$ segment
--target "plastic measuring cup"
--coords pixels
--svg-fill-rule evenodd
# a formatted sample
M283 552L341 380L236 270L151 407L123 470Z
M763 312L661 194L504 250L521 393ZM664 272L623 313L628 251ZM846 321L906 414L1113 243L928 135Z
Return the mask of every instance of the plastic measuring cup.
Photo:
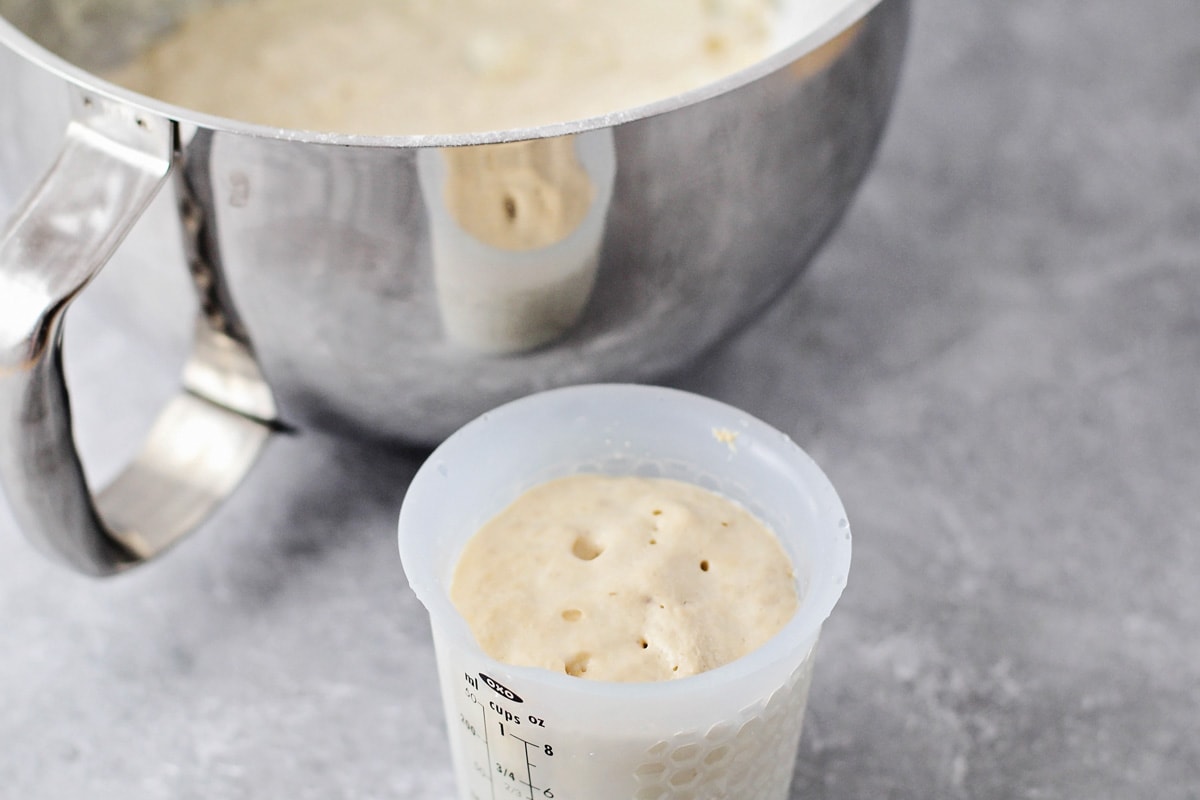
M471 422L445 441L419 470L406 494L399 520L399 552L412 589L429 611L454 765L461 800L539 799L576 800L717 800L784 800L788 793L820 628L842 593L850 564L851 536L844 509L831 484L814 462L784 434L730 406L682 391L643 386L599 385L553 390L509 403ZM478 528L529 487L553 478L578 473L658 476L688 481L736 500L770 526L793 562L801 603L794 617L765 645L732 663L694 676L654 683L599 682L533 668L506 665L485 655L449 599L449 585L461 549Z

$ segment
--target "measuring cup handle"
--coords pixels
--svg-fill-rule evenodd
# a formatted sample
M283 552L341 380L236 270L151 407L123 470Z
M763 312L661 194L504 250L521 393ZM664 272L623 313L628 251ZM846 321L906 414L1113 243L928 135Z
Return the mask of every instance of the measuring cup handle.
M170 401L155 423L140 454L107 488L92 497L74 442L71 411L62 360L62 324L67 307L107 261L164 183L171 169L177 133L172 122L101 97L78 93L71 98L75 111L56 162L18 208L0 234L0 476L19 526L38 549L85 574L109 575L159 554L190 530L232 490L252 464L273 429L270 421L235 412L208 397L247 388L258 397L267 390L247 347L201 320L193 355L185 371L185 390Z

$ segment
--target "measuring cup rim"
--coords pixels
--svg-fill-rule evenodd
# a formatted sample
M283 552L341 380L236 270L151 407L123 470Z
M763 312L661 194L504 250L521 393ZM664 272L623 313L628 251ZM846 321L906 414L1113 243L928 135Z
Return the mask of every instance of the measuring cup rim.
M445 134L415 134L380 136L316 131L273 127L203 113L152 98L117 85L56 55L23 33L0 15L0 43L31 62L84 89L155 115L213 130L261 138L270 138L303 143L349 146L414 148L470 146L557 137L612 127L668 113L738 89L782 68L825 44L866 15L884 0L843 0L831 15L802 36L744 68L705 85L649 103L594 116L537 126L477 132Z
M435 561L432 540L415 520L424 518L426 503L437 502L437 484L447 479L441 458L456 459L455 451L468 452L484 429L506 422L512 414L540 418L537 410L587 394L619 406L634 396L645 402L684 404L712 413L715 419L736 418L741 432L766 445L768 456L778 460L778 468L795 473L813 500L826 556L819 565L815 553L807 590L795 614L781 630L753 652L713 670L668 681L648 683L586 681L587 691L632 700L641 695L663 698L677 692L689 694L711 684L714 688L750 675L782 661L800 662L815 643L821 627L839 600L847 581L853 543L843 504L828 477L805 451L779 430L737 408L710 398L673 388L628 384L590 384L550 390L509 402L468 423L451 436L422 464L410 484L399 514L398 539L401 560L413 592L429 612L434 628L449 634L457 646L502 672L566 690L579 689L580 678L536 668L506 665L488 656L478 645L465 620L452 605L446 588L432 566Z

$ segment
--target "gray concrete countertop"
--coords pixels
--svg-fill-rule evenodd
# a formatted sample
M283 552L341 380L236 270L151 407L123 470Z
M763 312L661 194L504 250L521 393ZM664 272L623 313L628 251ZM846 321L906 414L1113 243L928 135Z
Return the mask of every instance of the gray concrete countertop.
M1187 1L1057 3L918 0L903 89L876 165L843 224L802 281L762 320L676 383L740 406L790 433L823 465L844 497L856 538L850 586L824 635L792 796L814 800L969 798L1200 798L1200 9ZM397 508L420 458L307 434L275 442L241 491L196 535L152 567L104 583L77 578L30 551L0 500L0 796L25 800L449 798L452 783L425 616L405 585L393 540ZM176 353L131 331L99 295L72 314L69 332L82 449L97 475L120 463L174 380Z

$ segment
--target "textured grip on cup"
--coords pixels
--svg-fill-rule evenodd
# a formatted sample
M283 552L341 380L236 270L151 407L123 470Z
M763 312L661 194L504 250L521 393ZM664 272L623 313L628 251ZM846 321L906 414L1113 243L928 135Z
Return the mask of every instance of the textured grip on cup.
M184 380L189 389L168 404L133 463L94 499L75 448L70 403L62 365L62 326L66 309L103 266L164 183L171 169L176 133L170 122L97 97L77 93L59 157L5 226L0 241L0 477L19 525L37 548L84 574L109 575L156 555L187 533L226 496L249 468L272 430L273 404L246 346L202 322ZM251 399L250 408L269 411L258 418L228 408L227 397L239 394Z
M784 796L791 781L794 758L801 734L804 713L813 671L813 658L811 653L784 684L759 703L746 707L735 717L725 720L704 731L682 732L649 748L642 763L635 770L638 788L633 800L699 800L703 798L759 798Z

